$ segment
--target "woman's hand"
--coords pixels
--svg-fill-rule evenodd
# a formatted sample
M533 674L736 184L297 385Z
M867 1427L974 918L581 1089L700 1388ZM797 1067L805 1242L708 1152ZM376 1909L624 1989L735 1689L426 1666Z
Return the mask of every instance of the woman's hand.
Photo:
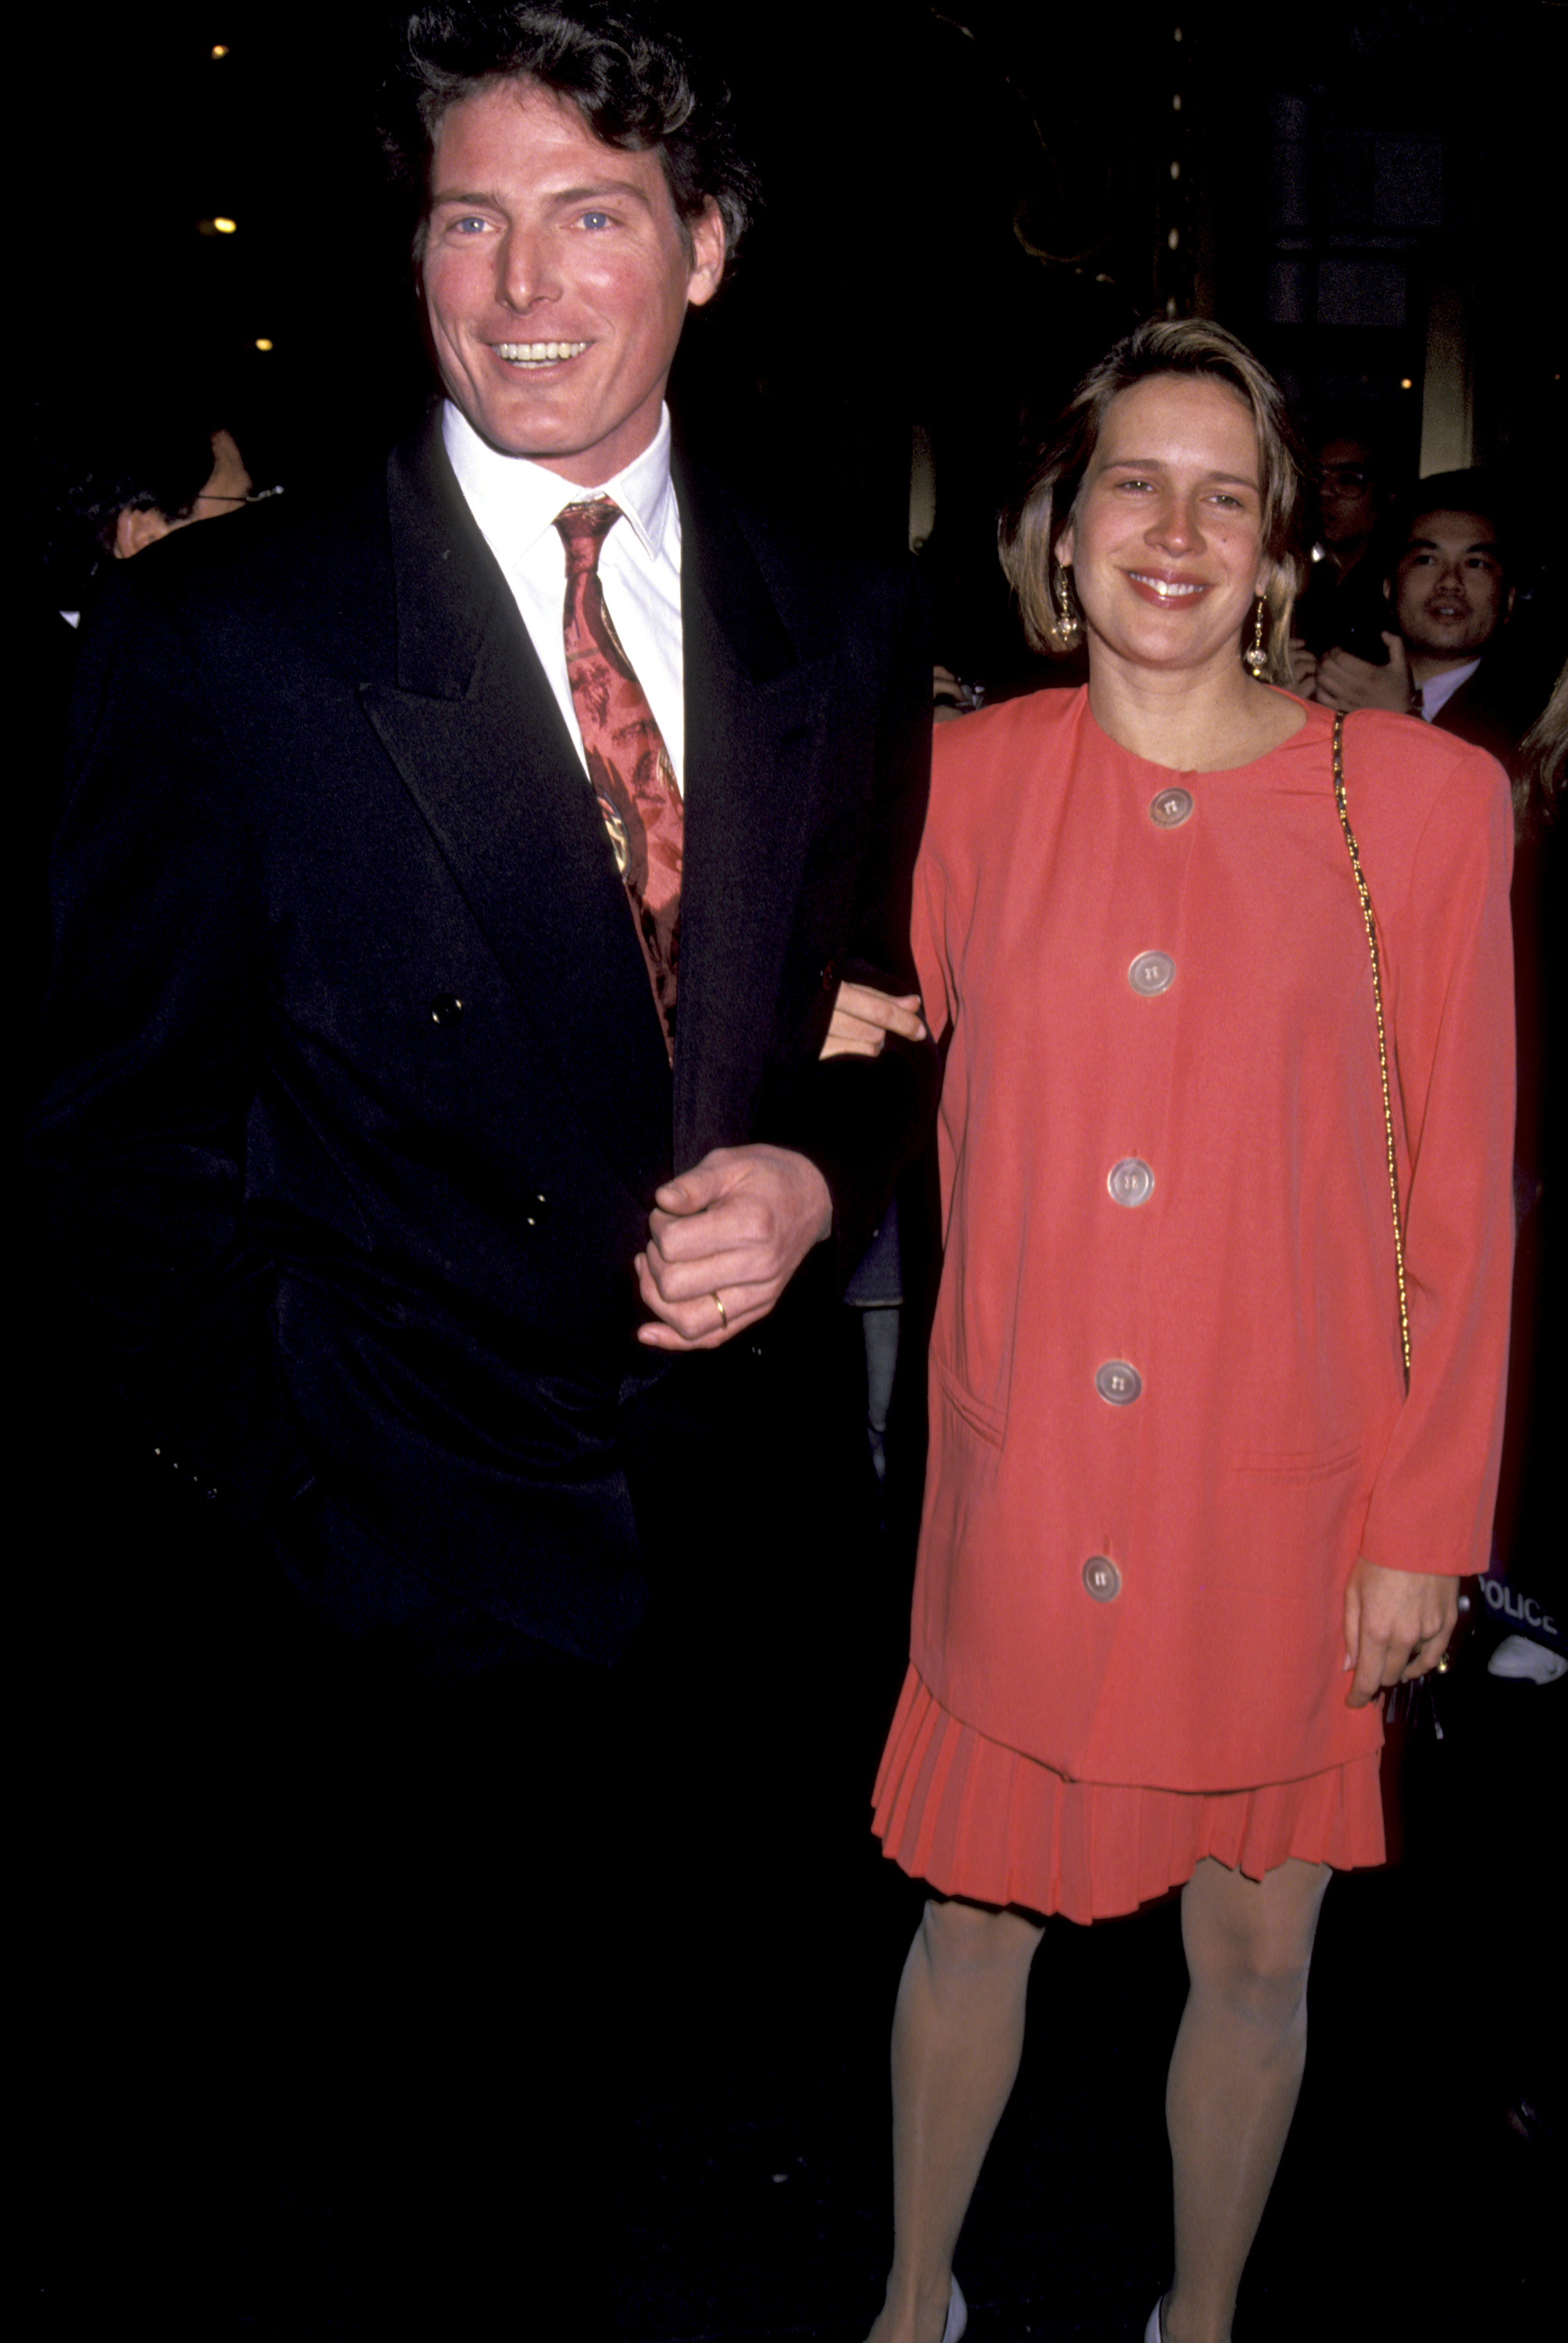
M919 995L890 996L872 987L844 980L839 988L827 1036L819 1054L823 1061L847 1053L874 1058L881 1052L890 1031L914 1042L926 1038Z
M1421 1676L1437 1665L1445 1652L1458 1618L1458 1577L1388 1570L1361 1556L1352 1572L1344 1601L1345 1670L1354 1672L1346 1704L1353 1709L1367 1705L1382 1689Z

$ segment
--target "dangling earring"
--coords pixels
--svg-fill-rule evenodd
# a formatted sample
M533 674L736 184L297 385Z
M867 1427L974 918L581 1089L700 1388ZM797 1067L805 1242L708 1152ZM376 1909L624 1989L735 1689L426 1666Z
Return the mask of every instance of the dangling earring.
M1055 584L1055 596L1058 613L1055 630L1059 642L1064 649L1074 648L1082 630L1081 619L1076 608L1068 581L1070 575L1070 567L1061 566L1058 568Z
M1266 609L1265 598L1261 594L1257 599L1254 616L1253 637L1251 644L1243 655L1243 663L1255 679L1263 680L1268 665L1268 654L1264 643L1264 630Z

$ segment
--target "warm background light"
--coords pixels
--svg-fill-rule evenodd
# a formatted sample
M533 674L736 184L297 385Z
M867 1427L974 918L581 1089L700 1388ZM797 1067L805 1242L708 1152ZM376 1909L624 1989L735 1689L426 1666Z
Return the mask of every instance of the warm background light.
M270 352L274 347L272 339L267 337L257 337L255 341L253 346L258 352Z

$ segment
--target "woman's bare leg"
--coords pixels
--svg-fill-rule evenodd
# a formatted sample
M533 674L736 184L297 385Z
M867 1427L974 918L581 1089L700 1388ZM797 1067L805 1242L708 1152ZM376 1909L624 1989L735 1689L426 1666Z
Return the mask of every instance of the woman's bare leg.
M1243 2267L1266 2202L1295 2108L1306 2050L1306 1981L1328 1867L1290 1860L1258 1882L1204 1859L1182 1893L1182 1928L1191 1981L1167 2087L1167 2118L1174 2167L1176 2273L1163 2312L1165 2343L1226 2343Z
M1043 1928L1014 1912L934 1899L928 1904L901 1976L892 2036L894 2137L894 2256L885 2302L868 2343L940 2343L949 2307L953 2251L985 2155L1016 2078L1022 2044L1029 1970Z

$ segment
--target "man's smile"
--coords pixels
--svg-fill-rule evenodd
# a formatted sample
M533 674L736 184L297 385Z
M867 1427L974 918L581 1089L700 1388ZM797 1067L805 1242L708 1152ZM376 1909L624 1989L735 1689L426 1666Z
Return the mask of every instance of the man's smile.
M497 342L491 346L499 357L514 366L540 366L577 357L590 346L587 341Z

